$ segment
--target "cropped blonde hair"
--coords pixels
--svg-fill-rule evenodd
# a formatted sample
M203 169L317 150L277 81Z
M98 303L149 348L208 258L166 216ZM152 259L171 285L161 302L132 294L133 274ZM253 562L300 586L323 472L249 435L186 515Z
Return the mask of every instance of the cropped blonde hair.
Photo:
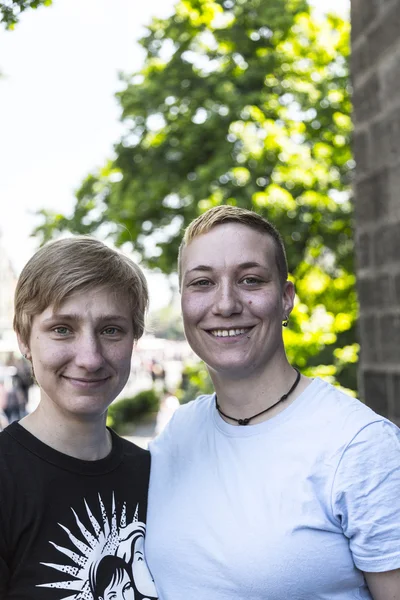
M288 267L285 248L282 238L275 226L256 212L230 205L220 205L210 209L192 221L186 229L179 249L178 258L178 265L179 281L181 281L182 275L182 253L184 248L195 238L210 231L210 230L219 225L231 222L245 225L250 228L270 236L273 240L275 248L275 257L280 281L282 285L286 282L288 275Z
M25 344L29 345L32 321L34 316L43 312L48 307L53 305L56 310L66 298L76 292L88 292L99 287L126 294L130 303L135 341L143 335L145 315L148 305L148 290L146 280L142 271L132 260L98 240L84 236L77 236L48 243L36 252L24 267L19 277L15 293L13 327Z

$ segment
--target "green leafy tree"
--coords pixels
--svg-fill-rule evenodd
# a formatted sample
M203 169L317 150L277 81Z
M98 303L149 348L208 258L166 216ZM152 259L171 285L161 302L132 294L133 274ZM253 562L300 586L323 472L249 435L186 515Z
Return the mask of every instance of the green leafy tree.
M49 6L52 4L52 0L9 0L4 2L0 2L0 22L8 29L13 29L18 22L22 12L29 8L35 9L42 5Z
M166 20L154 19L141 43L147 54L141 72L124 76L125 87L118 95L126 131L115 148L115 155L101 171L89 175L77 193L74 213L69 216L42 211L43 223L35 232L44 242L65 229L78 233L110 232L117 244L133 243L148 266L169 273L176 269L176 258L183 227L198 214L217 204L228 203L257 210L276 224L286 243L290 270L297 284L298 301L286 337L289 359L309 374L321 374L351 389L356 389L355 370L358 346L355 341L356 300L353 261L352 212L349 189L353 164L349 143L351 131L348 63L349 49L349 23L331 14L317 21L305 0L180 0L172 17Z

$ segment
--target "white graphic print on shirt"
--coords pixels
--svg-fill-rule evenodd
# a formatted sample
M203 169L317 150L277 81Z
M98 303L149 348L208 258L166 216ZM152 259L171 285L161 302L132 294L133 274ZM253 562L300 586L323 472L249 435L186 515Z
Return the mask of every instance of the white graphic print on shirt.
M138 520L138 505L129 519L125 502L118 516L114 495L112 497L111 514L108 515L102 499L99 494L100 520L96 518L85 500L83 513L86 518L82 521L75 510L71 508L75 520L76 530L72 531L59 522L59 525L67 535L69 542L69 548L50 541L53 547L68 559L64 564L42 562L41 564L67 575L56 582L39 584L38 587L68 590L68 595L61 595L59 600L154 600L158 598L152 578L145 562L144 551L145 524Z

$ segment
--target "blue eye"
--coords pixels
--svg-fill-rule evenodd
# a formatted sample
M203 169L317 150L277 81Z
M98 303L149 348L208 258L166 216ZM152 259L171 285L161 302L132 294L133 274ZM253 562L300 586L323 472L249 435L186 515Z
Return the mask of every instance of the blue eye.
M115 335L115 334L120 332L121 331L117 328L111 326L104 329L103 332L104 333L108 335Z
M204 287L208 287L206 286L211 285L211 283L210 281L205 279L201 279L196 281L191 284L193 286Z
M52 330L57 334L58 334L62 336L66 335L71 332L70 331L69 328L68 328L64 326L58 326L60 327L56 327Z
M262 280L256 277L250 276L249 277L245 277L242 281L244 283L248 285L256 285L262 283Z

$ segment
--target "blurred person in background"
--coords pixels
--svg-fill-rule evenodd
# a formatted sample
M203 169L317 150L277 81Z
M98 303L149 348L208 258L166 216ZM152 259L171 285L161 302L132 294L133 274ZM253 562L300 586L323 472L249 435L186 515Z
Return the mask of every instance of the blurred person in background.
M30 365L28 361L22 357L16 359L15 364L17 371L16 375L18 382L18 386L21 392L23 400L21 410L21 418L26 415L26 408L28 403L29 397L29 391L34 382L33 381Z
M11 379L11 385L8 390L5 408L5 412L8 418L9 423L22 418L27 414L27 407L29 396L29 390L33 383L33 380L29 361L22 357L16 357L14 353L10 353L6 362L6 366L12 374Z
M27 400L22 389L21 390L20 380L16 372L11 378L11 388L7 391L4 411L7 417L9 423L16 421L25 416L26 412L26 406Z
M8 421L8 420L3 410L0 409L0 431L1 431L9 424Z
M136 566L139 560L126 550L127 532L144 537L150 457L148 452L121 438L106 427L107 408L123 389L130 373L131 357L135 342L142 336L148 301L147 283L139 267L128 258L94 239L83 236L56 241L41 248L23 268L16 287L14 327L21 351L32 366L33 374L40 388L40 403L32 413L5 428L0 434L0 593L1 599L36 600L58 600L69 596L90 598L90 572L107 556L122 558L129 573L130 597L141 600L156 598L154 585L144 560L143 542L140 547L140 569ZM101 576L108 577L105 566Z
M7 393L3 382L0 379L0 431L2 431L9 423L6 415L4 411L6 407L7 399Z
M400 600L400 431L393 423L319 378L309 379L288 363L281 330L288 322L295 298L294 284L289 280L285 249L280 235L270 222L253 212L227 205L212 208L189 225L180 248L179 271L184 328L189 345L207 365L216 393L200 397L178 409L160 436L149 445L152 456L146 549L148 562L161 600L242 600L246 598L253 600Z

